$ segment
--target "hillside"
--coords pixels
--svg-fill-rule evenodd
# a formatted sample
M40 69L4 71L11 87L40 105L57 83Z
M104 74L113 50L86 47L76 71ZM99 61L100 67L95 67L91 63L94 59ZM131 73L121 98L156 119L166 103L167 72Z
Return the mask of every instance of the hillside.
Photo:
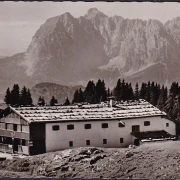
M179 170L180 172L179 160L180 162L180 154L179 150L180 146L180 141L170 141L168 142L164 142L148 143L143 145L136 148L121 148L117 149L95 148L91 147L87 148L80 148L72 149L61 151L53 152L45 154L25 158L21 160L6 160L0 163L0 177L47 177L70 178L131 178L160 179L164 178L168 179L173 178L179 179L180 177Z
M61 104L65 103L65 99L68 97L72 102L74 94L74 93L77 89L82 88L83 90L83 86L66 86L53 83L43 82L45 83L40 83L35 85L31 90L31 92L34 103L37 103L39 97L42 96L44 97L46 103L48 104L50 101L50 100L52 97L53 96L57 99L59 104Z

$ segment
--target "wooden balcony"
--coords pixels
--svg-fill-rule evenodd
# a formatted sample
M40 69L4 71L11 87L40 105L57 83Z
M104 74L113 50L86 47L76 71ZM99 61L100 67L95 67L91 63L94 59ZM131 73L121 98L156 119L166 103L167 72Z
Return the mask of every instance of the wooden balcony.
M0 129L0 136L8 137L22 139L29 140L29 133L21 132L14 131L8 130Z

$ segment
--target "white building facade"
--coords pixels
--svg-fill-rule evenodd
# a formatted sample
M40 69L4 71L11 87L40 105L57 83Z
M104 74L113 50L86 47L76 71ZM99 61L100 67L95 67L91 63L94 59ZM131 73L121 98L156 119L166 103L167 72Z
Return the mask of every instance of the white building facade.
M65 149L74 147L91 146L100 147L115 148L126 147L131 144L134 144L134 138L131 134L131 132L136 131L144 132L145 131L157 131L164 130L170 134L175 136L176 132L175 131L175 123L171 121L160 116L155 116L151 117L146 117L130 119L118 120L119 119L113 120L107 120L99 121L101 120L93 121L74 122L56 123L46 123L46 151L48 152L61 149ZM57 130L53 130L54 125L58 127ZM67 129L71 125L74 129ZM149 121L149 125L145 124ZM124 126L121 124L124 123Z

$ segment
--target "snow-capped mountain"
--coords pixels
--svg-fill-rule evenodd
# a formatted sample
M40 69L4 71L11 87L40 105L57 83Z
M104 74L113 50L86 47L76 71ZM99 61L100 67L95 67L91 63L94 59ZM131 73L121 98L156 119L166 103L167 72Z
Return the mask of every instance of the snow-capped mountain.
M0 84L8 85L15 82L24 83L29 83L32 85L42 82L49 82L67 85L72 85L79 84L83 82L87 83L88 79L96 79L103 78L107 84L114 84L119 77L124 78L128 81L135 82L151 80L162 83L169 83L180 80L180 74L179 70L180 64L180 19L179 17L169 21L164 24L157 20L126 19L119 16L109 17L94 8L88 11L86 15L75 19L69 12L62 15L48 19L38 30L33 37L30 45L26 52L2 59L0 62L0 71L1 77Z

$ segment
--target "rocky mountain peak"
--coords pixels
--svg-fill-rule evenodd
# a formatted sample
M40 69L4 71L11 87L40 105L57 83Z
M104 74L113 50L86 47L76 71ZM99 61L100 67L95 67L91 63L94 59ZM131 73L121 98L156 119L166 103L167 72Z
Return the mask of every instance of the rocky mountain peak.
M164 24L164 28L165 27L167 32L172 36L173 36L174 39L179 46L180 46L180 17L175 17L177 18L172 18L174 19L168 21Z
M165 26L171 23L176 23L180 21L180 17L178 15L178 17L171 19L173 20L167 20L169 21L165 22L164 26L165 24Z
M90 8L85 16L85 18L89 19L93 19L98 16L101 17L107 17L107 16L96 8Z

